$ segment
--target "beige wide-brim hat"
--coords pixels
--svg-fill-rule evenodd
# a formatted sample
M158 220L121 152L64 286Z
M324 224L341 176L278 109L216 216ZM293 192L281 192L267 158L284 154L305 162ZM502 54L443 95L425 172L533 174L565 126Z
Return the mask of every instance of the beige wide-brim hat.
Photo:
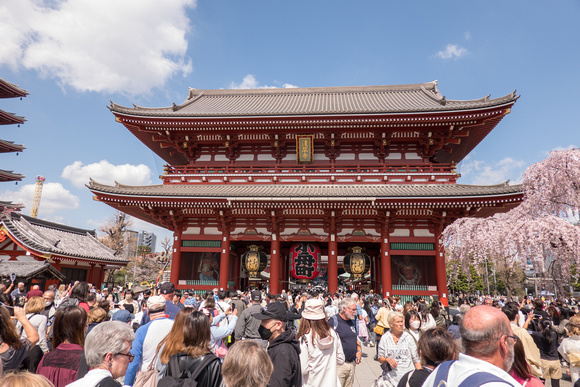
M310 299L305 301L305 307L302 313L302 317L311 320L318 320L325 319L326 317L324 309L324 302L319 299Z

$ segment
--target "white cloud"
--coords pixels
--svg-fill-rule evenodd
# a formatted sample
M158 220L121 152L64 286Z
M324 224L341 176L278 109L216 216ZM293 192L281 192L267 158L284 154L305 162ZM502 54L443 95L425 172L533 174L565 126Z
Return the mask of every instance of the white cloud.
M109 184L113 184L117 181L123 184L132 185L146 185L151 184L150 176L151 174L149 167L143 164L135 165L128 164L120 165L114 165L105 160L102 160L98 163L85 165L80 161L76 161L72 164L65 167L62 172L61 177L71 181L74 186L81 188L88 183L90 178L100 183Z
M260 89L277 88L281 88L278 86L260 85L252 74L249 74L244 77L243 82L239 83L231 82L229 89ZM285 88L296 88L299 87L288 83L285 83L280 87Z
M62 216L55 216L59 211L79 208L79 198L72 194L59 183L44 182L38 213L38 217L43 218L48 218L53 221L58 222L62 222ZM22 211L23 214L30 214L32 206L36 184L28 184L20 187L18 191L5 191L1 193L2 200L10 201L17 203L24 204L25 208Z
M436 56L443 59L455 59L459 58L468 54L468 50L464 48L454 44L448 44L445 49L445 50L437 52Z
M0 65L8 65L15 70L22 68L38 71L44 77L57 79L62 86L71 87L79 91L124 92L131 94L145 93L164 84L166 80L176 74L186 75L192 71L191 60L185 57L188 44L185 34L191 29L186 12L187 7L195 7L196 0L34 0L4 1L0 2L0 34L2 41L0 48Z
M469 40L471 39L471 35L470 32L466 31L464 34L464 38L465 40Z
M510 179L510 184L516 184L521 182L521 176L525 169L526 163L521 160L517 160L507 157L498 162L491 164L481 160L475 160L470 157L466 157L462 162L460 166L461 179L467 181L471 184L482 185L489 185L498 184Z

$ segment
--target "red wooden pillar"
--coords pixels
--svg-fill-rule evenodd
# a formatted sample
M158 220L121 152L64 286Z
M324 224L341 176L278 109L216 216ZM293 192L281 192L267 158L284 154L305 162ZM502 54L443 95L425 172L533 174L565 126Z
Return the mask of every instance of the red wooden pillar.
M328 251L328 291L333 294L337 292L338 288L338 273L337 250L338 246L337 245L336 235L333 227L331 232L329 236Z
M87 281L87 282L93 285L95 285L94 279L94 275L95 263L91 262L90 264L89 262L90 268L88 272Z
M441 239L441 233L444 227L436 227L435 254L436 252L435 261L435 265L437 284L438 295L440 300L444 306L448 306L447 282L446 269L445 255L444 250L444 246Z
M382 269L381 262L381 258L382 252L380 249L378 253L379 254L374 257L375 270L374 276L375 280L374 285L374 291L377 295L381 294L381 290L380 285L382 283L381 278Z
M99 264L100 270L99 276L98 279L96 286L101 287L103 282L105 279L105 268L106 264Z
M279 237L276 231L275 233L272 234L271 248L270 269L270 294L277 294L279 291L280 253L280 248Z
M220 271L219 286L221 290L227 290L228 288L229 271L230 255L230 236L228 227L224 227L224 231L222 233L222 248L220 260Z
M174 285L178 285L179 279L179 273L181 261L181 257L182 235L181 226L174 232L174 240L172 258L171 267L170 280Z
M388 240L389 234L389 228L387 223L382 229L381 242L381 272L382 294L383 297L387 297L390 296L392 291L391 268L390 245Z

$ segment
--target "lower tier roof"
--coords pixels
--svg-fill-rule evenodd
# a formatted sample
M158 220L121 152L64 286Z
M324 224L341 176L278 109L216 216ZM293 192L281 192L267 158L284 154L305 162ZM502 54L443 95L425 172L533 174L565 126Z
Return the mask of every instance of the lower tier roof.
M358 184L346 185L320 185L312 184L290 185L240 185L234 184L212 185L161 185L133 186L118 184L111 186L99 183L91 179L87 187L95 193L110 194L116 196L122 196L150 198L214 198L247 200L265 198L295 199L306 198L318 199L331 198L350 198L359 197L380 199L387 198L449 198L518 194L523 192L521 184L511 186L506 183L495 185L432 184L415 184L411 185L395 184L369 185Z

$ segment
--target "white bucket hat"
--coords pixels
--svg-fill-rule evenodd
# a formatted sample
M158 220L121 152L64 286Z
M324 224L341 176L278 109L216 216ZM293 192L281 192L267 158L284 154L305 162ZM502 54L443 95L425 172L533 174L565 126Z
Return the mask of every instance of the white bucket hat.
M306 300L304 309L302 313L302 317L311 320L318 320L325 319L326 315L324 309L324 303L322 300L314 298L315 299L310 299Z

